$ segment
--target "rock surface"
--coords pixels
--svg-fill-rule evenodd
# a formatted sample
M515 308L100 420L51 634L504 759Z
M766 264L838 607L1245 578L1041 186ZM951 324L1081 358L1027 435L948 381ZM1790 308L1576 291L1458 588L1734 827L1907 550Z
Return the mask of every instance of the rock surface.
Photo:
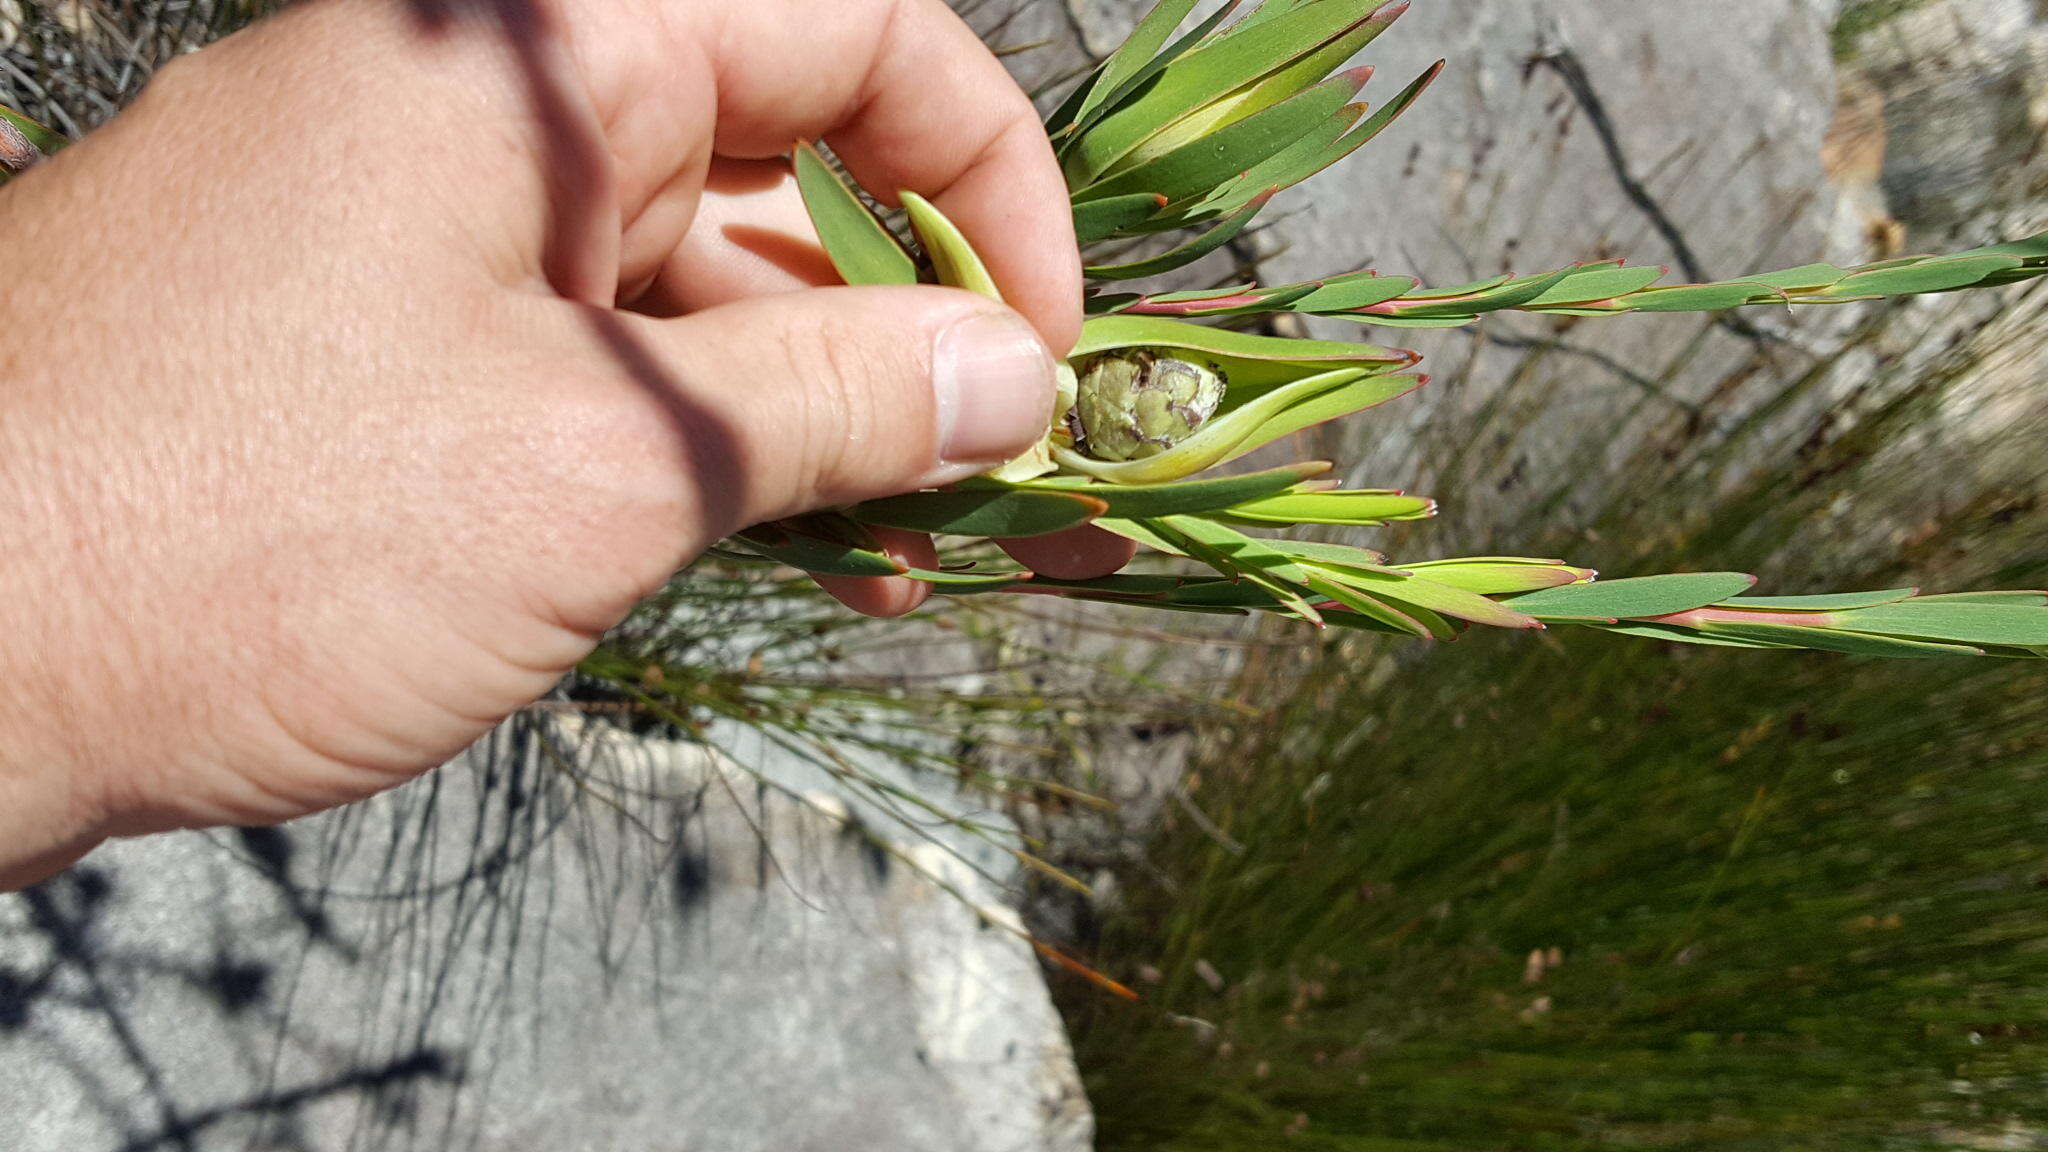
M757 777L692 746L522 722L424 782L351 811L273 831L179 835L114 845L42 889L0 899L0 1126L8 1152L476 1147L501 1152L749 1152L756 1149L1078 1152L1089 1145L1090 1119L1058 1020L998 887L1014 864L1001 848L942 830L928 843L892 841L882 812L849 801L816 769L758 747L743 750ZM587 765L571 781L557 765Z

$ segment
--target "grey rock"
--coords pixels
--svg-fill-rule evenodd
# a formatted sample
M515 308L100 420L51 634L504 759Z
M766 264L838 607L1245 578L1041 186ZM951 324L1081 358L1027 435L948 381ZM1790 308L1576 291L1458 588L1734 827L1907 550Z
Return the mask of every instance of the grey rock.
M624 738L604 730L520 721L441 773L364 806L270 832L187 834L116 844L42 889L0 899L0 1126L8 1152L283 1148L315 1150L472 1147L500 1152L838 1150L1077 1152L1088 1147L1092 1123L1035 958L1003 900L1012 863L1006 849L939 824L929 840L907 837L876 803L852 800L817 768L754 746L740 749L751 771L701 745ZM944 804L948 794L897 773L892 782Z
M1844 66L1860 90L1872 94L1884 144L1877 181L1890 214L1906 226L1909 249L1976 241L1987 232L2038 227L2042 195L2048 192L2048 151L2041 144L2048 127L2048 9L2030 0L1948 0L1907 9L1855 39Z
M1295 192L1270 240L1269 276L1282 281L1370 266L1443 285L1609 257L1672 267L1672 280L1713 279L1825 257L1834 204L1819 158L1835 99L1827 36L1834 6L1825 0L1748 0L1737 7L1589 0L1564 6L1476 0L1419 4L1367 53L1380 70L1364 95L1382 100L1439 57L1450 65L1418 105L1361 153ZM1572 482L1604 473L1643 443L1684 429L1762 365L1774 379L1805 358L1776 337L1800 330L1794 321L1769 314L1744 317L1749 333L1693 316L1576 322L1515 314L1461 331L1364 329L1363 338L1423 350L1432 387L1354 424L1362 440L1333 450L1360 462L1356 480L1419 486L1451 501L1429 544L1437 555L1526 524L1534 506L1584 516L1608 495ZM1484 439L1449 442L1446 431L1475 429ZM1358 338L1360 329L1332 322L1329 331Z

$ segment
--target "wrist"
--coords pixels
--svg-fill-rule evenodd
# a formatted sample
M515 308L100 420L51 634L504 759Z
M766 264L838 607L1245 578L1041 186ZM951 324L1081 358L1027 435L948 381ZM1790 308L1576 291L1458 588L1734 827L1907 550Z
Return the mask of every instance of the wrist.
M49 726L63 723L60 719L34 717L15 705L0 709L0 893L33 884L70 865L105 838L106 820L102 806L92 798L96 790L71 758L59 750ZM10 674L7 682L19 687L22 682Z

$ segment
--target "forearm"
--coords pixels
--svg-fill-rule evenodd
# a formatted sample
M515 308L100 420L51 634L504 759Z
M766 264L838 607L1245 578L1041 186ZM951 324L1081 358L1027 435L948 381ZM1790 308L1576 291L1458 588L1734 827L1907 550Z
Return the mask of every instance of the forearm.
M139 620L137 592L167 581L166 559L147 548L147 520L160 519L145 498L164 462L147 435L137 437L138 397L164 375L160 367L136 357L138 330L167 322L149 299L148 235L153 225L124 185L162 180L172 166L157 148L134 146L148 126L118 124L0 191L0 469L0 722L0 890L32 883L68 864L113 830L111 768L144 764L136 754L162 744L158 721L180 686L150 654L163 647L149 641L175 624Z
M0 202L0 249L8 273L0 281L0 544L0 726L0 891L35 883L72 862L97 840L95 804L88 800L92 789L61 748L69 741L65 729L84 719L67 713L62 693L53 693L58 665L82 661L87 644L58 641L76 611L69 602L85 584L77 570L67 574L60 555L74 549L76 525L64 523L57 511L67 501L66 480L52 467L62 450L36 396L47 386L31 375L63 338L44 338L57 318L48 314L44 239L62 229L62 212L45 213L40 177L11 189Z

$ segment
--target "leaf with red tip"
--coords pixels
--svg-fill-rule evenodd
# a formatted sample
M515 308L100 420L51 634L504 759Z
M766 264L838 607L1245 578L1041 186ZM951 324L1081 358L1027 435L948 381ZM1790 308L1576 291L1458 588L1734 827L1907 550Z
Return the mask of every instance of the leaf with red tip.
M1166 198L1156 193L1140 193L1089 201L1074 205L1073 212L1078 244L1086 246L1108 239L1149 220L1168 204Z
M1670 270L1658 266L1636 267L1615 266L1583 269L1572 272L1545 292L1528 301L1523 306L1533 309L1613 300L1641 290L1663 278Z
M1374 273L1355 273L1329 279L1316 286L1315 290L1292 302L1292 310L1304 313L1340 312L1364 308L1403 296L1416 290L1417 282L1410 277L1378 275Z
M1175 200L1204 194L1280 152L1328 120L1347 104L1357 89L1351 78L1339 77L1322 83L1162 155L1074 193L1077 202L1138 193L1156 193Z
M1180 246L1158 255L1123 264L1090 266L1084 270L1087 277L1099 280L1116 280L1137 279L1159 275L1185 266L1221 248L1244 232L1263 209L1270 198L1269 194L1257 198L1250 204L1209 231Z
M1147 88L1076 136L1065 157L1070 186L1081 187L1094 182L1146 143L1207 108L1241 91L1255 91L1258 81L1280 73L1329 46L1359 24L1355 9L1344 3L1319 3L1303 6L1271 20L1227 32L1195 48L1158 74Z

